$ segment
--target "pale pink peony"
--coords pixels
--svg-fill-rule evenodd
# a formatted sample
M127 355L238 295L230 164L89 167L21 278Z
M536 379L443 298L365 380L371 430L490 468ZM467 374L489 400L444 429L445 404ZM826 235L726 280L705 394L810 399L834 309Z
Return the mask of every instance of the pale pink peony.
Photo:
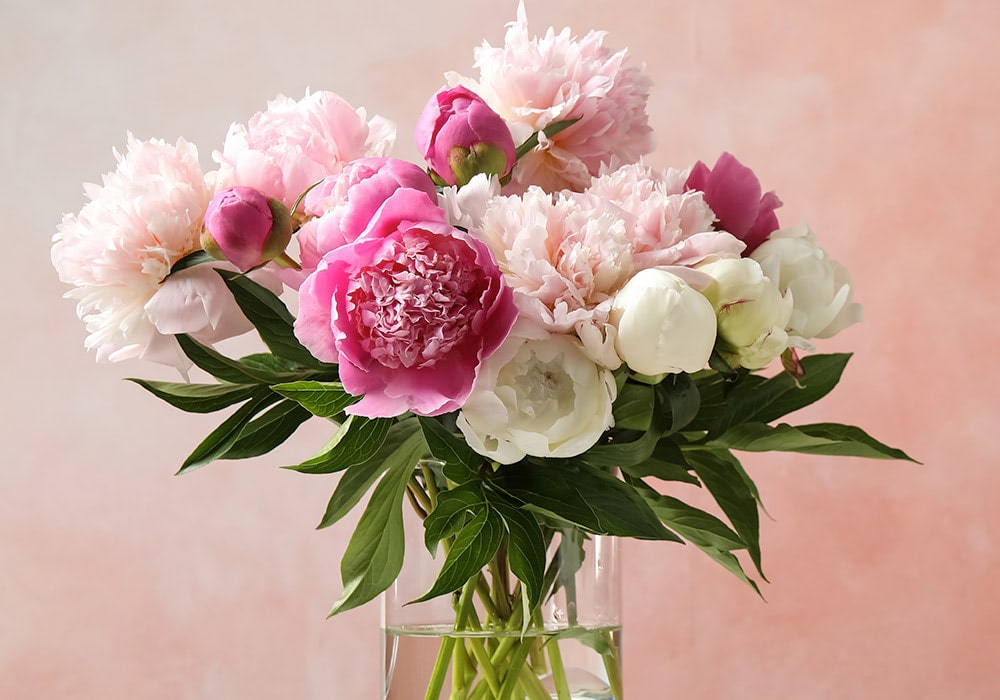
M517 317L517 308L489 249L480 240L445 223L444 212L418 190L399 189L386 200L363 235L352 243L329 252L301 286L299 315L294 327L297 337L318 359L339 363L339 378L348 392L364 397L348 411L370 417L392 417L408 411L421 415L436 415L459 409L469 394L483 361L501 345Z
M315 217L304 224L297 235L303 269L314 270L325 253L357 239L365 229L378 209L393 192L400 188L408 188L424 192L432 202L437 200L436 188L427 173L418 166L402 160L386 158L362 158L349 163L339 175L328 177L305 197L304 205L306 214Z
M233 124L229 129L223 150L214 152L212 157L221 165L214 178L216 191L237 185L253 187L291 207L299 196L311 185L330 175L338 173L347 162L366 156L383 156L387 154L395 138L395 128L392 123L377 115L368 122L363 108L356 110L341 97L331 92L311 92L298 101L280 95L269 103L267 110L254 115L247 124Z
M579 118L578 122L549 139L542 136L538 147L518 161L512 177L522 190L529 185L537 185L548 191L564 189L582 191L602 165L632 163L652 150L652 133L646 111L650 82L640 68L624 66L627 50L615 51L603 46L605 33L591 31L581 38L572 37L568 27L557 34L551 27L543 37L531 36L528 30L523 2L519 7L517 21L508 25L504 46L495 48L485 43L474 52L480 73L478 81L463 80L461 76L449 75L450 82L467 84L507 121L518 145L531 134L559 121Z
M656 172L643 164L631 164L612 171L607 171L593 181L585 194L609 200L635 217L635 227L631 233L636 269L666 266L693 266L710 257L732 257L740 255L745 245L727 232L714 230L715 215L706 202L701 192L684 191L679 171Z

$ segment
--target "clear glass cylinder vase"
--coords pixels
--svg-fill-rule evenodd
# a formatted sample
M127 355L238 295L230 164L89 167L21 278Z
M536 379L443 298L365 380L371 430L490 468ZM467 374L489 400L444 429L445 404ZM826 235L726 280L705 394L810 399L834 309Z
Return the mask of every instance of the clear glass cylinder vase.
M516 578L511 573L505 539L492 561L458 591L423 602L410 604L429 590L443 567L443 551L432 557L424 545L421 519L409 512L404 567L397 581L382 595L382 620L384 651L382 700L553 700L622 700L620 544L614 538L588 535L576 530L556 530L541 526L548 544L546 555L546 575L541 602L531 610Z

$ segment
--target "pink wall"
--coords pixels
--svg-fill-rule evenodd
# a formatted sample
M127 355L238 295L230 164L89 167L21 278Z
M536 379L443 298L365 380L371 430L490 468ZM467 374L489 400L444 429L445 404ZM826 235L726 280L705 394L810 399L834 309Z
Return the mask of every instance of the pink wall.
M534 2L529 7L534 23L606 28L614 45L629 45L657 81L650 109L660 143L653 164L683 166L731 149L784 198L783 222L807 219L828 249L851 268L868 319L820 348L857 353L838 393L802 418L856 423L923 460L925 466L813 457L759 457L747 461L773 518L763 525L767 604L691 548L631 543L627 548L626 678L631 698L994 698L1000 696L1000 605L995 581L1000 573L1000 460L996 455L1000 283L990 254L1000 211L997 173L1000 169L1000 4L986 1L853 3L585 2ZM131 128L138 136L186 137L200 145L205 164L231 121L244 119L278 91L297 96L308 86L331 89L400 123L400 156L415 156L409 137L417 112L448 69L470 70L472 48L483 36L498 42L515 2L479 7L455 0L423 5L247 2L239 12L211 3L31 3L14 0L0 7L0 152L5 172L4 387L0 425L6 447L0 491L0 698L372 698L378 690L378 613L374 605L327 622L323 615L339 592L338 561L351 527L313 533L334 481L274 470L278 460L212 466L182 479L170 475L208 424L159 404L119 377L170 374L143 366L97 366L82 348L83 331L48 262L49 239L62 213L81 206L80 183L112 168L111 150ZM317 424L283 458L289 461L324 440Z

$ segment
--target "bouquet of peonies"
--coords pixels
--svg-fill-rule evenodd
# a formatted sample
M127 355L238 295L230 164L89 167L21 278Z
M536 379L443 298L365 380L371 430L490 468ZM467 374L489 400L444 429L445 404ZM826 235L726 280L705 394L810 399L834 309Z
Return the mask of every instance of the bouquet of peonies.
M51 257L89 332L86 343L103 360L145 359L177 366L186 378L192 364L218 381L201 383L131 380L181 410L206 414L237 406L184 460L182 474L217 460L259 457L283 443L311 416L331 421L331 439L314 457L291 468L310 475L343 472L320 527L335 523L372 491L342 562L344 590L331 615L370 601L394 582L404 562L402 509L409 503L423 521L428 550L442 549L440 573L419 600L454 594L454 633L517 630L512 643L444 640L425 697L436 697L450 667L453 697L568 697L573 693L552 639L534 637L541 606L561 588L570 596L564 547L600 535L690 542L755 588L736 552L743 551L759 574L758 493L733 451L780 451L907 459L855 427L829 423L794 426L774 421L825 396L839 380L849 355L810 355L814 338L827 338L862 318L845 268L827 255L806 226L779 227L775 192L764 192L754 173L729 154L688 169L657 170L641 161L653 146L646 112L649 79L598 33L530 35L522 7L502 46L476 48L477 79L451 74L417 119L416 140L426 165L389 158L395 127L328 92L311 92L299 101L280 96L246 123L231 126L212 172L203 173L194 145L132 138L101 186L87 185L88 204L60 224ZM268 350L234 360L213 349L215 342L255 329ZM595 637L588 642L604 659L609 697L622 698L617 649ZM719 504L717 516L677 499L676 483L703 485ZM756 373L780 359L783 368L768 377ZM278 296L297 299L295 318Z

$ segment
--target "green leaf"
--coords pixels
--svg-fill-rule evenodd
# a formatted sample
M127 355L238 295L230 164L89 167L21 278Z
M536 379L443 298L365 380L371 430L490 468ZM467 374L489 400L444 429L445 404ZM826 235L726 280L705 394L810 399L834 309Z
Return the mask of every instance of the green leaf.
M195 413L208 413L220 410L234 404L244 401L261 392L261 387L257 385L223 383L219 384L197 384L153 381L136 378L126 378L126 380L135 383L151 393L183 411Z
M762 382L742 382L728 395L725 408L717 423L709 432L709 438L715 438L725 433L732 426L748 422L769 423L787 414L816 402L830 392L838 382L851 354L810 355L801 360L806 375L799 380L800 386L796 386L795 379L785 371Z
M726 551L746 549L747 545L738 534L716 516L694 507L673 497L661 494L640 480L629 480L637 489L664 524L698 547L710 547Z
M217 261L203 250L197 250L183 257L174 263L167 277L173 274L200 264Z
M236 442L242 430L259 412L280 399L276 394L269 393L252 400L242 406L207 436L186 459L177 473L178 475L190 472L219 458Z
M550 138L577 122L580 118L575 118L551 123L542 130L546 136ZM539 142L538 132L534 132L524 143L517 147L515 160L518 160L536 147Z
M580 642L602 656L612 655L615 651L610 642L607 630L585 628L577 626L562 630L550 636L546 635L545 644L554 643L566 639L572 639Z
M293 401L283 400L263 414L243 427L236 441L218 458L230 460L256 457L270 452L288 439L302 423L312 417L310 413Z
M425 445L416 420L409 419L393 424L380 449L369 459L347 469L341 477L318 527L320 529L330 526L341 519L356 505L371 486L383 473L400 460L408 459L414 445L420 445L421 455ZM411 465L415 464L419 454Z
M744 480L745 472L734 467L732 462L739 463L732 455L706 450L697 450L686 453L687 461L723 511L746 546L749 554L760 576L766 580L761 568L761 555L759 541L759 521L758 504L755 494Z
M690 473L690 468L683 456L681 449L669 438L661 438L650 458L638 464L622 467L622 472L630 476L639 478L652 477L666 481L675 481L687 483L698 486L702 485L697 477Z
M782 451L825 455L848 456L915 461L903 452L879 442L857 427L833 423L825 423L794 426L783 424L772 426L761 423L746 423L730 428L726 433L707 444L743 451Z
M298 465L284 468L308 474L324 474L338 472L363 463L370 459L381 449L393 425L394 419L382 418L371 419L351 414L317 455Z
M562 462L542 467L522 463L505 466L499 470L494 485L531 510L560 518L591 533L648 539L681 541L677 535L666 529L634 488L605 471L580 462Z
M684 373L678 373L669 376L655 387L662 404L669 407L671 420L668 433L678 432L688 425L697 416L700 406L700 395L697 387L688 374Z
M440 572L430 590L412 602L422 602L454 591L463 587L467 581L489 563L498 550L504 531L503 521L493 508L486 507L479 511L460 531L450 549Z
M293 325L295 320L282 301L272 292L243 274L221 269L215 269L229 289L242 312L255 327L261 338L274 354L309 368L321 368L325 365L312 355L299 341L294 334Z
M425 546L432 555L436 554L437 545L441 540L454 536L464 527L469 513L484 509L487 504L479 483L469 483L456 488L440 492L436 506L424 521L425 535Z
M650 427L654 405L654 390L652 386L629 381L625 383L619 392L613 406L614 424L616 428L630 430L645 431Z
M329 616L357 607L373 599L395 581L402 567L405 545L402 511L403 495L414 466L426 448L423 438L415 426L408 437L386 460L385 475L374 490L353 534L341 562L341 571L344 589L340 598L332 607Z
M318 418L333 418L338 416L349 406L356 402L360 398L347 393L340 382L299 381L273 385L272 390L289 399L296 401Z
M176 334L176 338L183 352L196 366L222 381L239 384L246 383L248 379L257 384L276 384L299 378L294 374L268 371L259 369L224 356L216 351L201 344L186 334Z
M482 462L482 458L461 438L448 431L436 418L420 416L418 419L430 452L434 458L445 463L444 472L447 477L457 483L462 483L476 476L476 469Z
M278 373L300 373L302 369L298 364L270 353L255 353L240 358L239 363L248 367L259 370Z
M546 561L546 548L543 536L537 521L531 514L504 500L500 500L499 494L494 494L491 498L490 503L503 519L508 535L508 559L511 571L521 582L527 592L529 609L534 610L540 603L544 592L543 583Z

